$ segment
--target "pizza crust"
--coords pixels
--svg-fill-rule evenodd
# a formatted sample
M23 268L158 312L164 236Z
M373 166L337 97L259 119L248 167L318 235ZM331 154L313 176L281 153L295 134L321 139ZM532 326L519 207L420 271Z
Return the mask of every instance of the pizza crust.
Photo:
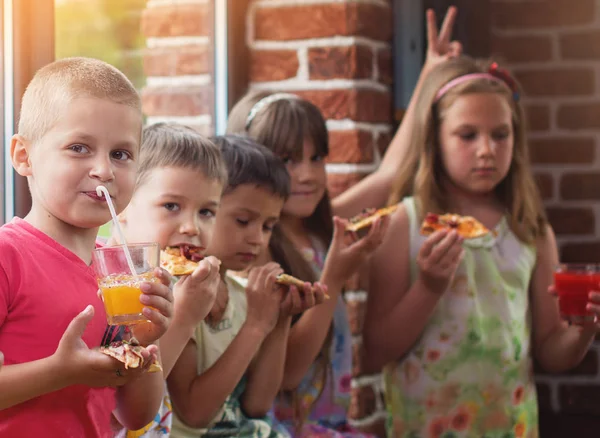
M123 363L125 368L125 369L138 368L143 364L143 356L141 352L145 349L133 338L130 342L122 341L114 342L107 346L100 347L100 352L109 356ZM158 362L154 362L147 371L151 373L154 372L162 371L162 368Z
M183 276L192 274L198 266L198 262L190 260L184 256L183 256L179 247L168 247L161 251L160 258L160 263L161 267L174 276Z
M398 204L376 210L374 209L367 209L362 213L350 219L350 223L346 226L346 231L356 232L364 228L371 226L377 218L392 214L398 208Z
M425 236L428 236L439 230L456 230L460 236L466 239L472 239L481 237L489 233L489 229L476 219L470 216L462 216L454 214L447 214L439 215L428 212L420 228L420 233Z

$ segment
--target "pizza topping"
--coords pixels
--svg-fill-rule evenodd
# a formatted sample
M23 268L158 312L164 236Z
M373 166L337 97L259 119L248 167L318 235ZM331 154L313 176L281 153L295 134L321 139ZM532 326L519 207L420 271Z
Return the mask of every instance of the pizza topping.
M366 208L360 213L349 220L350 223L357 223L367 218L372 215L376 212L376 208Z
M432 213L428 213L425 218L426 223L427 222L434 223L438 222L439 218L440 217L436 214Z
M196 247L191 245L184 244L179 246L180 254L183 257L187 259L195 262L199 262L204 258L201 253L201 248Z

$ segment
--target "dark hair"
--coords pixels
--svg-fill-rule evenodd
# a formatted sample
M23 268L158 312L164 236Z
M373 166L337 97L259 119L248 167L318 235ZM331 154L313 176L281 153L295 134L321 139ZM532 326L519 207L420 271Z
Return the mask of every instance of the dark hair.
M317 155L324 157L329 153L328 133L325 121L318 107L312 103L299 97L282 95L277 99L263 105L264 99L274 95L270 91L251 92L241 99L234 107L229 116L227 128L227 133L246 134L275 153L278 157L297 159L302 158L304 141L308 139L312 141ZM332 213L328 195L325 194L310 217L303 220L309 232L319 238L325 247L329 246L333 234ZM247 127L248 116L254 108L255 114L250 123ZM260 107L257 112L255 107Z
M202 172L209 179L217 180L225 185L227 178L227 172L221 152L215 144L192 129L183 125L167 123L157 123L144 128L142 134L142 143L140 151L140 162L135 186L142 184L150 171L160 167L174 167L194 169Z
M302 157L304 143L307 139L313 142L317 156L326 157L329 151L328 134L326 123L318 107L308 101L295 96L281 94L275 95L265 91L249 93L236 104L229 115L227 132L247 134L282 158L290 158L297 160ZM313 282L318 279L311 266L279 227L274 227L269 246L273 260L280 264L287 272L303 280ZM333 234L332 212L328 194L326 192L310 216L302 220L309 233L317 237L325 248L329 247ZM314 382L321 381L322 387L331 371L330 349L332 341L332 328L322 346L316 361L317 370L313 378ZM283 392L291 399L294 406L294 417L295 427L299 430L309 414L300 403L300 389Z
M219 147L228 173L227 185L223 193L226 194L241 185L252 184L269 190L286 201L290 193L290 178L283 162L268 149L247 136L237 135L226 135L213 138L214 143Z

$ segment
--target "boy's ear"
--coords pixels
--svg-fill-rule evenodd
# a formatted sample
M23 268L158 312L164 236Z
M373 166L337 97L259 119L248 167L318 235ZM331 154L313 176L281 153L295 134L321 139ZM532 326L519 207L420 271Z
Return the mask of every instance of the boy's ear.
M19 175L27 177L32 175L32 168L30 158L30 143L22 136L18 134L14 134L11 140L11 149L10 149L12 164L15 170Z

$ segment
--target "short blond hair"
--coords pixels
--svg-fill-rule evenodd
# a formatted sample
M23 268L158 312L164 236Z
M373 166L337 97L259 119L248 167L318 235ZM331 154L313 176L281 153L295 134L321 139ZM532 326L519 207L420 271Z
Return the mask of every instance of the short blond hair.
M116 103L126 105L140 111L141 116L141 104L139 95L135 88L126 76L116 68L102 61L90 58L78 57L58 60L39 69L27 87L22 99L18 133L31 142L35 142L44 136L49 129L56 123L62 112L72 99L80 97L90 97L103 99Z

